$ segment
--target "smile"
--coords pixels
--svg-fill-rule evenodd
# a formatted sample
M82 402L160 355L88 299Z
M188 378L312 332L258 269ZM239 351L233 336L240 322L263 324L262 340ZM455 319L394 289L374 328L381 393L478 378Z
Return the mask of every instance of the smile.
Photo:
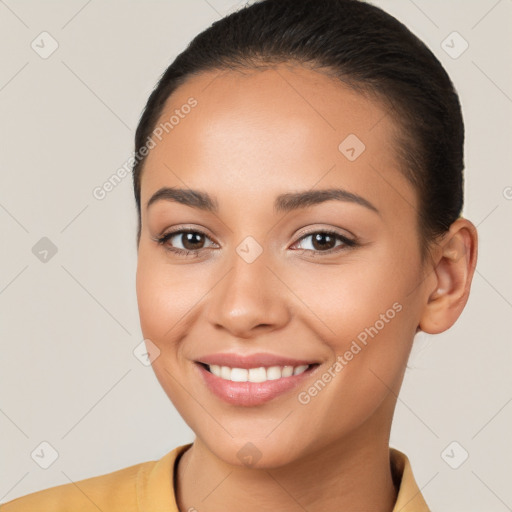
M216 365L205 365L206 369L216 376L222 379L234 382L247 382L258 383L290 377L293 375L298 375L306 371L311 365L287 366L278 366L250 368L249 369Z
M316 362L311 362L265 353L246 355L228 353L203 356L200 360L196 360L194 365L208 391L228 404L246 407L258 406L282 396L288 396L307 379L318 370L320 364Z

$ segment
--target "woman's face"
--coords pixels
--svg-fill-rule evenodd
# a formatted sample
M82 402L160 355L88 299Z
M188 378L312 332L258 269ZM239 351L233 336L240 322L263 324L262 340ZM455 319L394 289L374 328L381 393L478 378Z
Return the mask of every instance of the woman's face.
M244 72L209 72L191 78L171 96L161 117L161 124L171 120L153 139L141 182L142 229L138 254L137 291L142 331L150 348L157 346L153 367L160 384L200 441L221 459L232 464L247 463L247 454L258 466L277 467L327 447L367 445L369 439L387 439L389 425L411 345L428 294L422 277L417 228L417 198L414 190L399 171L392 144L393 123L385 109L327 77L304 68L281 65L272 70ZM162 193L147 206L154 194L163 189L192 189L211 199L211 203L191 194ZM161 244L154 240L180 229L193 232L174 234ZM320 190L340 189L335 195L321 194ZM300 367L290 377L284 366ZM169 249L189 250L188 256Z

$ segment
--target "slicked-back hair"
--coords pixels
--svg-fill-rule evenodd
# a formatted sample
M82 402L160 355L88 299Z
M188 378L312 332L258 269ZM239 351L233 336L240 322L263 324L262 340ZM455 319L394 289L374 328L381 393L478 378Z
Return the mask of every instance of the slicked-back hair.
M135 136L136 155L152 134L168 99L176 89L194 75L213 70L255 70L284 63L298 64L336 78L357 92L381 102L396 127L390 141L399 169L414 187L418 201L417 221L421 256L423 262L432 241L445 233L461 213L463 205L464 127L458 95L447 73L440 62L421 40L393 16L362 0L263 0L248 5L217 21L195 37L164 72L150 96L140 119ZM133 184L138 213L137 246L140 240L141 226L141 178L146 158L136 159L133 169Z

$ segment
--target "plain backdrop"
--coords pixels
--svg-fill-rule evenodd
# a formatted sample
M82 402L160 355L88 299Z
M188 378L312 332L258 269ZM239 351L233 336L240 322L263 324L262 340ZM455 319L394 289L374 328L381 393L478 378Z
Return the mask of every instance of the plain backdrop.
M140 462L159 458L177 445L193 441L193 435L159 385L150 366L143 365L133 352L142 340L135 293L136 250L135 245L136 213L130 175L101 201L92 196L94 188L103 184L132 154L135 127L148 96L162 72L197 33L241 4L231 0L101 1L74 0L65 2L0 0L0 181L1 264L0 269L0 503L43 488L110 472ZM446 68L459 93L466 126L465 216L477 225L480 237L479 258L468 304L457 323L440 336L417 335L396 411L390 444L408 454L417 481L433 511L498 512L512 509L511 463L512 459L512 342L510 333L512 312L511 238L512 200L511 150L512 134L512 0L374 0L376 4L402 21L430 47ZM36 456L41 451L58 456L46 470Z

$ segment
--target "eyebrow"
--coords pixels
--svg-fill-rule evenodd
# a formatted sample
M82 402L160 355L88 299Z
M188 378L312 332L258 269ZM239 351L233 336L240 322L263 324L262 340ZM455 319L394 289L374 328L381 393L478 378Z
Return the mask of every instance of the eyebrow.
M276 197L274 204L274 209L277 213L290 211L308 207L328 201L333 200L358 204L380 215L380 211L370 202L361 196L340 188L330 188L319 190L310 190L299 192L291 192L282 194ZM192 189L162 187L154 193L148 201L146 207L147 209L156 202L164 200L179 203L194 208L215 213L218 212L218 203L216 199L206 192Z

